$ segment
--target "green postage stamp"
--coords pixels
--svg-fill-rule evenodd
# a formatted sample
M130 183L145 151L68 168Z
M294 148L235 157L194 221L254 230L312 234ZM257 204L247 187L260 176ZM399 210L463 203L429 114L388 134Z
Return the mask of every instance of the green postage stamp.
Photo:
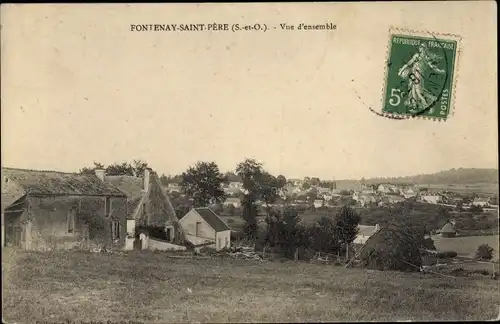
M388 115L406 117L420 117L438 120L445 120L451 115L454 101L454 90L457 71L456 71L460 46L460 39L457 35L443 34L437 34L396 29L391 29L383 96L383 105L382 112Z

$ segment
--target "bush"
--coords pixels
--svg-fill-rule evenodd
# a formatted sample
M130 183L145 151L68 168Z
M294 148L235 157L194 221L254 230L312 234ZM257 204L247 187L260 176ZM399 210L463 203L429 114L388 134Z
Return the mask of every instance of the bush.
M437 253L437 257L440 258L453 258L457 256L458 255L457 252L453 251L443 251L445 252L441 252Z
M242 240L245 236L243 231L234 231L232 230L230 234L231 243L232 242L238 242Z
M479 246L478 247L476 253L476 258L482 260L491 260L493 256L493 253L494 249L490 246L487 244L483 244Z

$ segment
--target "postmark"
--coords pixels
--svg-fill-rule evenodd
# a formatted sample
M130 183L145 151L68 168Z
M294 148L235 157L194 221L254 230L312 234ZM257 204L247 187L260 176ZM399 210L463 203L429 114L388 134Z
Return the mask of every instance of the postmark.
M455 87L457 75L458 59L460 51L460 37L456 35L406 30L394 28L390 30L386 69L382 98L382 113L388 117L398 117L403 118L418 117L436 120L447 120L453 113L453 107L455 95Z

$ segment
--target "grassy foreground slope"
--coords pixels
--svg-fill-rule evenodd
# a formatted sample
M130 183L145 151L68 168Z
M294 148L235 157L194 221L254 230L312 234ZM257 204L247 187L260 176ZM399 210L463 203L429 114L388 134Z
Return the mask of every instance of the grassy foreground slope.
M209 259L201 260L168 258L164 253L134 252L119 254L104 254L77 252L15 252L5 249L2 263L3 297L2 314L7 323L33 323L40 321L131 321L147 323L213 322L274 322L400 320L469 320L492 319L498 317L500 295L498 281L468 278L451 278L429 275L371 271L305 263Z

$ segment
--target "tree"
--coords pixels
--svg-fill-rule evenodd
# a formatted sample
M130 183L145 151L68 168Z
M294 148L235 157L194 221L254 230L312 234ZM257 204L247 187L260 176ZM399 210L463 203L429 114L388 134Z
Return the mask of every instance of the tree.
M112 164L107 166L105 170L107 175L113 176L126 175L130 176L134 176L134 169L132 165L126 162L122 162L124 163L118 163Z
M126 175L131 176L142 177L145 169L149 166L147 163L140 160L134 160L132 164L126 162L120 163L116 163L106 166L100 163L94 162L94 167L85 167L80 170L80 174L94 174L96 169L104 169L107 175L113 176Z
M292 207L286 207L283 212L283 231L282 244L285 248L285 256L291 257L295 254L296 250L299 246L303 244L302 236L302 232L299 227L299 224L301 220L297 210Z
M226 181L226 179L219 169L215 162L197 162L194 167L189 167L186 172L182 173L180 185L184 193L193 199L193 203L195 207L203 207L207 206L211 203L223 202L226 197L223 189L223 185Z
M242 180L238 175L233 172L227 172L226 171L225 176L228 182L240 182Z
M310 180L310 184L313 186L319 186L321 182L321 180L317 177L312 177Z
M317 224L311 228L312 233L311 235L312 245L316 251L327 253L336 253L340 252L341 243L337 236L338 232L336 229L336 225L334 219L326 216L322 216L317 222Z
M263 171L257 178L257 182L258 182L257 186L258 194L259 198L266 203L268 209L270 204L274 203L279 196L279 183L278 179L267 172Z
M253 200L247 195L245 195L242 200L242 205L243 209L242 213L242 217L245 222L244 227L244 231L245 237L253 241L257 238L257 232L258 228L257 225L257 221L258 209Z
M143 177L145 168L148 168L148 163L138 159L139 160L134 160L132 164L134 176L139 177Z
M339 243L346 249L353 242L357 235L358 231L358 226L360 221L360 217L353 209L348 206L343 206L338 212L334 220L335 236Z
M302 185L302 189L307 190L311 188L311 186L308 182L304 182Z
M476 258L482 260L491 260L493 257L493 253L494 249L490 246L487 244L483 244L479 246L478 247L476 253Z
M287 181L285 177L282 175L278 175L276 179L277 179L277 183L278 187L282 188L286 185Z
M338 212L334 220L335 227L337 231L337 235L340 241L349 244L353 242L357 235L358 231L358 226L360 221L360 217L353 209L348 206L343 206Z
M278 247L285 257L293 257L299 246L308 246L308 239L307 232L299 224L301 219L297 210L292 207L287 207L282 210L271 210L266 219L267 225L267 231L264 236L264 242L267 246L274 247Z
M104 165L98 162L93 162L94 166L92 167L85 167L79 170L80 174L95 174L95 170L98 169L105 169Z
M472 205L469 210L474 213L481 213L483 212L483 208L481 206L477 205Z
M260 181L262 180L262 176L264 172L262 164L253 159L247 158L236 166L236 174L243 180L243 186L246 191L246 193L242 199L242 205L243 209L242 216L245 222L244 230L246 238L255 239L257 236L257 220L258 210L255 202L260 198L261 188Z

